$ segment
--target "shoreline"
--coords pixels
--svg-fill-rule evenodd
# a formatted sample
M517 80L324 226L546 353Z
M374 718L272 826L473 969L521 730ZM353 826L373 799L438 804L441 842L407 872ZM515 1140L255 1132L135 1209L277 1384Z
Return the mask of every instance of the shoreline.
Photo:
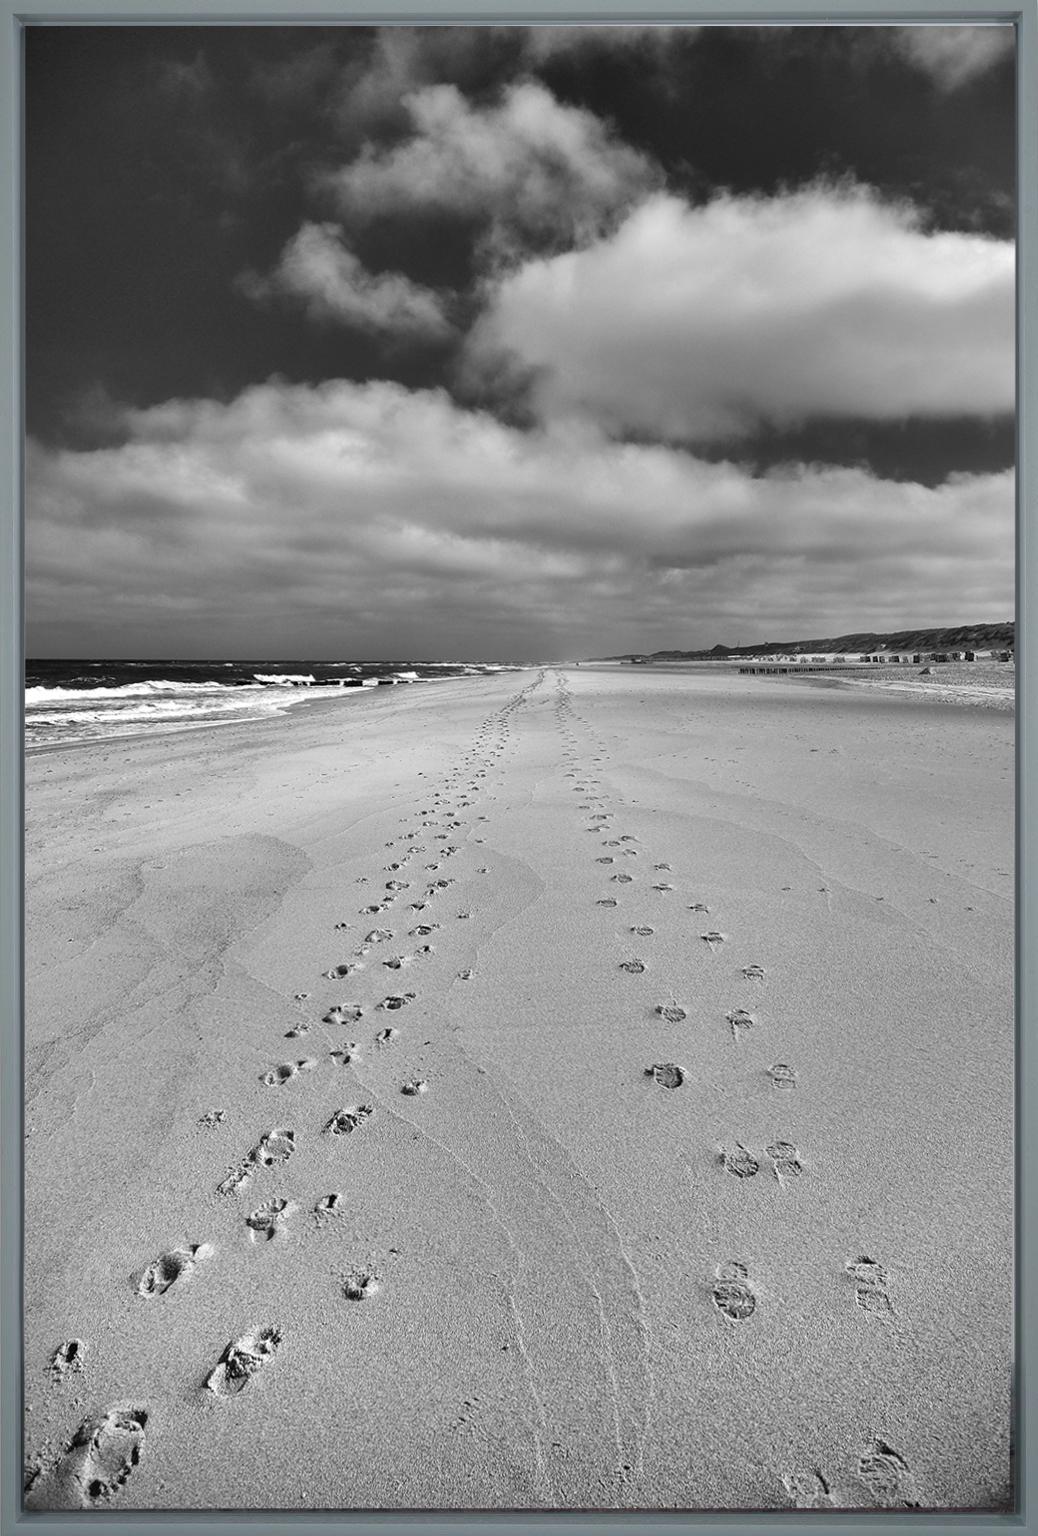
M69 1445L80 1423L120 1412L106 1455L140 1454L109 1501L112 1509L164 1508L1004 1508L1008 1492L1012 1334L1013 722L1007 715L758 681L580 666L470 679L453 691L386 688L384 704L347 717L328 699L206 739L204 727L36 753L27 764L26 1443L34 1508L80 1507L90 1499ZM226 1346L274 1330L238 1392L207 1385ZM197 1248L166 1290L140 1292L150 1265ZM249 1151L286 1132L263 1167ZM68 1341L79 1341L73 1366L52 1363ZM359 1117L345 1135L331 1129L340 1110Z

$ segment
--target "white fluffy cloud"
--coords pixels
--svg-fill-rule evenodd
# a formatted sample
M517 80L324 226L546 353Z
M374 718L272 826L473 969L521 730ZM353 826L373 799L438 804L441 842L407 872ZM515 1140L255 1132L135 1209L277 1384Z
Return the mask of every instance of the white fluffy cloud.
M954 90L979 76L1013 52L1015 42L1012 25L933 26L914 25L894 29L893 35L897 49L907 60L926 73L944 90Z
M991 620L1012 612L1013 482L1010 474L955 478L936 489L878 481L861 470L802 467L755 479L731 464L708 464L676 450L611 442L592 426L572 424L525 435L483 414L463 411L442 392L410 392L386 383L294 385L273 381L227 402L177 401L127 415L124 445L87 452L32 448L28 476L28 635L89 652L117 632L124 651L190 655L200 634L210 654L285 654L489 655L538 658L913 624Z
M337 227L328 223L305 223L285 247L274 271L266 278L247 273L238 284L249 296L261 300L278 294L299 300L312 319L328 319L374 332L392 333L413 338L440 338L451 329L439 296L398 273L371 274L345 244Z
M542 419L586 414L610 429L701 440L746 433L762 422L785 426L821 412L869 418L1010 412L1014 403L1014 253L1011 243L960 233L925 233L911 207L883 204L864 188L816 188L773 198L720 196L698 208L662 193L644 200L615 232L582 249L528 261L499 279L468 348L473 375L533 377L533 399Z
M550 238L556 246L589 236L657 181L657 172L645 157L612 137L604 124L588 111L560 104L542 85L529 80L509 86L496 106L476 107L452 85L430 86L405 97L412 135L391 148L367 147L354 161L323 178L346 218L369 219L387 213L430 211L462 215L491 226L502 237L517 233Z

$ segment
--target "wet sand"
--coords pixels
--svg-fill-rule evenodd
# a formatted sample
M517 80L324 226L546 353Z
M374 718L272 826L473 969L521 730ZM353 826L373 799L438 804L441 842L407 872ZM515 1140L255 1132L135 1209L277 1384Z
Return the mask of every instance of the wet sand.
M264 722L39 753L27 765L26 1448L30 1507L43 1508L1004 1508L1009 1492L1013 1175L1013 719L861 690L813 690L775 678L652 675L606 667L515 674L319 703Z

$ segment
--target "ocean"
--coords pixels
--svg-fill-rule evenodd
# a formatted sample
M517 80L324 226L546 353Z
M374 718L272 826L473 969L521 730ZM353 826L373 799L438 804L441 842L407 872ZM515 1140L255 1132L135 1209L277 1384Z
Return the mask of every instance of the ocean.
M490 663L266 660L259 661L47 660L27 660L25 670L25 740L27 748L174 730L259 717L286 710L303 699L337 694L340 690L434 683L449 679L518 669Z

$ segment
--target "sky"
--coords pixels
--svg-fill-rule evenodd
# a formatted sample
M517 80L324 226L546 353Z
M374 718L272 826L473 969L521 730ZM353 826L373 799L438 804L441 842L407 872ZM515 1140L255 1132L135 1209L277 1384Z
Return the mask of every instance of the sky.
M39 27L26 28L26 653L41 657L552 660L1011 619L1014 587L1015 96L1012 28L997 26Z

